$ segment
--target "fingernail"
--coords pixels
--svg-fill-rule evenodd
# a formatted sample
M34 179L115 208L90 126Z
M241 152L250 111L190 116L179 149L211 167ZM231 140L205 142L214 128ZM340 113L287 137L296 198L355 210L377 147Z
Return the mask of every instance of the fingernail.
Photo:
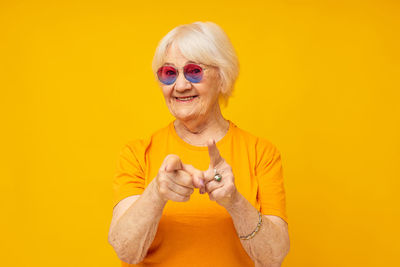
M203 189L204 185L204 182L201 178L200 180L200 185Z

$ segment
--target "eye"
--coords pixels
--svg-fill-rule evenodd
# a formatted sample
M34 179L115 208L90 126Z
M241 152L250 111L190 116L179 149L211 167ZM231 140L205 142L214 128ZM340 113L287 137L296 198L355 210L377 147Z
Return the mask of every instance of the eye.
M167 75L175 75L175 71L171 70L166 70L165 73Z
M194 75L199 74L202 72L202 68L199 66L195 64L189 64L185 66L185 72L188 74Z
M169 85L175 82L177 75L177 71L174 67L170 66L163 66L161 67L160 67L157 73L158 78L160 81L161 82L167 85Z
M168 76L166 77L172 76L176 76L177 73L175 68L171 66L164 66L160 68L160 73L164 76Z
M198 68L194 68L192 69L191 69L187 72L192 73L198 73L202 71Z

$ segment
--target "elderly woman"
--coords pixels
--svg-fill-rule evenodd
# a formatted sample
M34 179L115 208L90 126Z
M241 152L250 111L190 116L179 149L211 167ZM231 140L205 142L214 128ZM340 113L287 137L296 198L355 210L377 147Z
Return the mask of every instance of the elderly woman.
M270 141L255 136L241 129L221 114L220 103L226 103L231 93L238 74L238 60L229 39L220 27L210 22L198 22L173 28L159 43L153 61L153 70L157 78L169 110L176 119L167 126L157 131L147 139L131 141L122 149L117 172L113 182L114 206L108 239L124 266L201 266L280 266L289 249L289 242L285 204L285 194L280 153Z

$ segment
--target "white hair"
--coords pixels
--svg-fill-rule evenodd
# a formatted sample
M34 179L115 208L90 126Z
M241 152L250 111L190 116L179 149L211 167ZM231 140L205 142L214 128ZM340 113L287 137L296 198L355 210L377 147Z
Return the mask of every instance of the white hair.
M216 24L212 22L193 22L195 23L181 25L174 28L160 41L156 49L152 64L152 70L157 79L157 70L164 64L167 51L173 42L180 50L184 57L192 61L217 67L219 71L221 95L226 102L233 92L234 84L237 78L239 71L239 62L235 51L226 33Z

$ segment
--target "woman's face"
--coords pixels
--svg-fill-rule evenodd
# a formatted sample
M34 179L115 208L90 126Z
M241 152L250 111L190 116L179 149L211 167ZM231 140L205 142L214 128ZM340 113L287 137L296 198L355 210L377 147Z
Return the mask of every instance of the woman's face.
M169 86L159 82L167 105L172 115L176 118L183 121L202 119L206 118L208 116L212 116L218 106L219 87L218 68L204 65L199 62L191 62L182 55L178 47L172 44L167 51L165 62L165 65L171 65L178 69L179 74L175 82ZM202 79L199 83L192 83L185 78L183 74L183 67L188 63L195 63L205 68Z

